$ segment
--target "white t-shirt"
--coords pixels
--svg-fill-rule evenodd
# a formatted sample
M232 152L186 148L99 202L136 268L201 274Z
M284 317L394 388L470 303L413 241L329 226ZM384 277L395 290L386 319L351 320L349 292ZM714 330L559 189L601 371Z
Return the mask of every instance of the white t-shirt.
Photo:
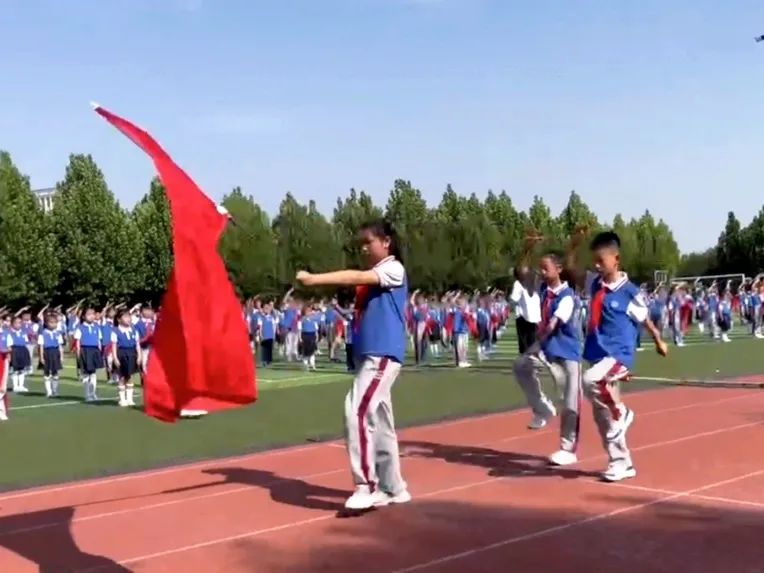
M522 318L531 323L536 324L540 323L541 319L541 312L540 299L537 293L531 293L522 285L520 281L515 281L510 297L510 299L515 306L515 311L517 316Z

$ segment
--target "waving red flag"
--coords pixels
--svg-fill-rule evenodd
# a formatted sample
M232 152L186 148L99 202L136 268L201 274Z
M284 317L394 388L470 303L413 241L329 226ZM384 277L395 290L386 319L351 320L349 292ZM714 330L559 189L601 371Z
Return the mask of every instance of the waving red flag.
M174 264L152 339L152 345L145 382L144 406L146 414L164 421L174 422L184 408L211 412L251 403L256 400L255 367L241 305L229 280L227 271L217 249L219 240L229 220L227 213L214 204L148 133L96 104L95 111L130 139L151 157L163 183L171 212Z

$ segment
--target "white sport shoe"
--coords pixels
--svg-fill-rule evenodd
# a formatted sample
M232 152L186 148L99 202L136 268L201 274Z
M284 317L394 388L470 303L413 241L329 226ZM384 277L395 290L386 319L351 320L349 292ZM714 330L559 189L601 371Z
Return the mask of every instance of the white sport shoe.
M577 456L575 453L564 450L560 450L549 456L549 460L550 464L557 466L565 466L574 464L578 462Z
M633 423L635 416L635 414L633 410L624 407L625 409L618 420L611 423L611 429L606 433L606 438L608 441L612 441L624 435Z
M8 421L8 417L6 413L4 412L0 412L0 422L7 421Z
M119 407L125 408L130 406L126 399L120 399L118 403Z
M349 510L365 510L374 507L378 498L373 494L372 494L368 485L361 485L356 487L355 492L345 501L345 508Z
M372 495L374 499L374 507L382 507L394 504L404 504L409 502L413 499L407 489L397 494L391 494L377 489Z
M547 409L546 413L540 414L535 413L531 421L528 425L528 429L536 430L544 428L548 423L549 420L557 415L556 407L547 398L542 402Z
M637 474L636 470L629 460L629 462L621 460L615 462L611 462L608 467L602 475L602 480L609 482L617 482L635 477Z

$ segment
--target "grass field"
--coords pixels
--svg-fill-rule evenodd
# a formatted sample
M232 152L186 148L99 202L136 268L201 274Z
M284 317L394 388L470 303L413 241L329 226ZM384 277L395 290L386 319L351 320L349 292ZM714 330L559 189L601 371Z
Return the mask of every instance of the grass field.
M42 378L37 374L28 380L31 395L11 396L11 421L0 425L1 490L130 471L181 462L235 454L338 437L342 432L342 405L351 377L321 356L318 373L303 372L298 365L281 363L258 371L259 399L254 406L170 425L159 423L137 411L116 408L116 390L102 382L99 386L100 404L83 404L81 398L82 392L70 364L62 380L60 399L48 400L42 394ZM520 407L524 403L509 370L517 348L510 336L501 340L492 359L471 369L455 369L451 365L449 353L429 366L405 368L394 390L397 425L402 426ZM737 330L730 344L715 343L694 333L685 348L672 348L669 358L659 358L649 346L639 355L634 373L638 378L628 386L633 390L684 379L713 380L764 373L764 343Z

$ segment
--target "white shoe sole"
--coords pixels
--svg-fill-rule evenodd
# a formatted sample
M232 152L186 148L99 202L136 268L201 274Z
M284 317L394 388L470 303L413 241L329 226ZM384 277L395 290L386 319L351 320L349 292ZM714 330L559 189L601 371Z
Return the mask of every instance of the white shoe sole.
M631 467L621 472L615 474L603 473L602 476L603 481L610 483L613 483L636 477L637 473L635 467Z
M391 505L396 505L408 503L413 499L408 491L404 491L396 495L386 495L382 498L378 499L373 503L374 507L383 507Z
M562 459L555 458L553 454L548 460L549 464L554 466L561 467L573 465L579 462L576 455Z

